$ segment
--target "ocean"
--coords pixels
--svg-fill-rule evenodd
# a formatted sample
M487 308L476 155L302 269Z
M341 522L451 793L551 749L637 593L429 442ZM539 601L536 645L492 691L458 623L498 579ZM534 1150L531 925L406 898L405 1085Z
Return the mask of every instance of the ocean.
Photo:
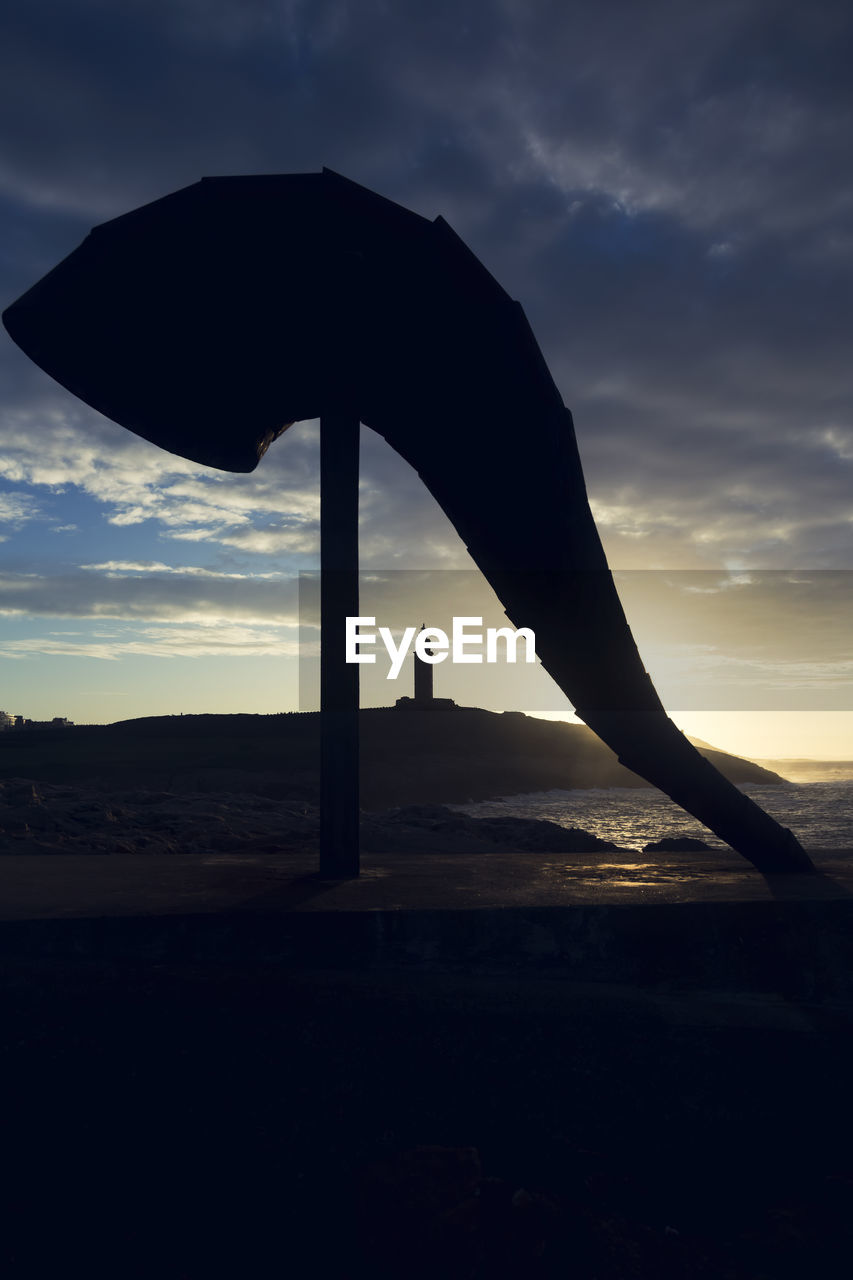
M624 848L641 850L646 843L668 836L690 836L704 840L711 847L726 847L716 836L661 793L649 788L612 788L579 790L558 790L505 797L501 800L454 807L476 817L513 816L546 819L567 827L578 827ZM822 777L821 781L787 781L780 785L754 784L743 785L741 789L784 826L789 827L806 850L853 850L853 771L847 764L836 772L848 775L842 778Z

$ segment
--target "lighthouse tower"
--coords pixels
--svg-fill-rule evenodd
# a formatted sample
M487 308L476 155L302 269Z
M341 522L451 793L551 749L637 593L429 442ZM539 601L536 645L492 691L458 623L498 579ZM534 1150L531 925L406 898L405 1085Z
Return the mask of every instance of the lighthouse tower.
M433 681L434 677L433 664L422 660L415 650L414 659L414 697L402 696L396 700L395 706L401 710L412 711L419 709L448 709L456 705L452 698L435 698ZM434 649L428 646L425 652L431 656L434 654ZM421 631L426 629L423 623Z
M423 660L415 652L414 667L414 702L420 706L432 704L434 698L434 687L433 683L434 671L433 665ZM432 656L434 651L430 648L426 648L426 653ZM425 624L422 625L421 631L425 630Z

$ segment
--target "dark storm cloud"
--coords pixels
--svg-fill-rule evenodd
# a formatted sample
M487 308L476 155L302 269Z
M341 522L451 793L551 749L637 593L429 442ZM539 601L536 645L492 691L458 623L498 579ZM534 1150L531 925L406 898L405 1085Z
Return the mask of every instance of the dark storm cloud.
M375 181L394 195L488 211L497 192L508 194L525 176L562 189L597 190L643 207L673 208L706 225L732 214L769 225L828 220L850 204L836 173L849 133L849 27L841 6L743 2L706 5L609 3L402 3L203 3L199 0L130 1L117 7L106 0L33 0L7 16L2 67L6 117L17 122L4 141L4 180L55 206L117 209L144 191L158 196L171 176L178 184L215 171L344 164L355 178Z
M231 3L141 0L34 0L7 16L0 56L0 109L9 121L0 150L3 297L9 299L78 241L87 225L211 173L316 170L324 163L432 217L441 211L526 310L577 425L590 487L614 560L635 549L641 559L831 565L849 563L853 512L850 335L853 238L848 152L853 122L849 69L853 26L846 6L745 0L704 5L662 0L650 4L512 0L495 3ZM420 483L379 445L364 449L365 548L393 557L393 528L403 524L441 558L459 549ZM47 384L7 343L3 350L4 401L31 405ZM272 477L310 457L285 438L264 464Z

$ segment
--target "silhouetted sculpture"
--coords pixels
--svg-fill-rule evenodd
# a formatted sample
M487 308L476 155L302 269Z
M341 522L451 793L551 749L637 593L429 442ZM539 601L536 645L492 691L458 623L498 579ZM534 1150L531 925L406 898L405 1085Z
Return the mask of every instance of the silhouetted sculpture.
M196 462L235 471L252 471L271 442L296 419L354 416L381 434L417 471L452 522L515 625L534 628L540 660L586 722L631 770L653 783L763 871L814 870L796 839L713 768L670 721L639 658L590 511L572 423L523 313L441 217L431 222L325 169L321 174L209 178L94 229L81 246L4 313L7 329L34 361L82 399L139 435Z

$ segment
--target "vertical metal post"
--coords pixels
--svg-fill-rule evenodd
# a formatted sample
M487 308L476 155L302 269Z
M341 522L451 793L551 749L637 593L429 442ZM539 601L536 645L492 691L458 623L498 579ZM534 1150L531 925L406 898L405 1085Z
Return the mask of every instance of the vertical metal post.
M321 756L320 809L320 875L331 879L359 876L359 665L345 662L345 617L358 615L358 503L360 422L357 416L336 412L321 416Z

